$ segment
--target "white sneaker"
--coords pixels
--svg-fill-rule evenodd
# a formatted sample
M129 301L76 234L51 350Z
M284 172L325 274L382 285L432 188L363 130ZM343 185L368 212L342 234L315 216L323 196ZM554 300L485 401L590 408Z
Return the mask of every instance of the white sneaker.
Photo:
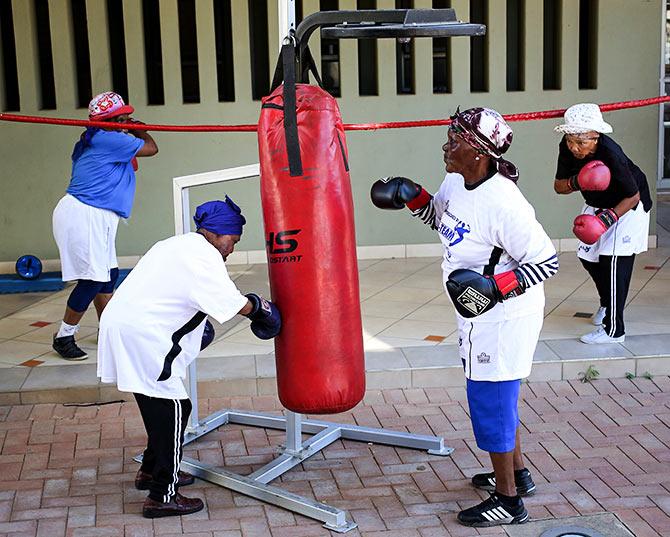
M607 334L602 326L601 326L592 332L584 335L580 338L580 341L586 344L599 344L620 343L625 340L625 335L618 337L611 337Z
M602 325L606 312L606 308L604 307L599 307L599 309L592 315L591 320L592 324L598 326Z

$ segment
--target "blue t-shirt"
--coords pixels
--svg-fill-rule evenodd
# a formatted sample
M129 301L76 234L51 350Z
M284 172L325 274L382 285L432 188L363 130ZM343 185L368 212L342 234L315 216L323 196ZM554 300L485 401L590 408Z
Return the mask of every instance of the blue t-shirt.
M144 141L131 135L116 131L99 130L92 137L90 143L73 163L71 180L67 192L82 202L91 206L110 210L125 218L130 217L135 191L135 174L131 162L136 153L143 147Z

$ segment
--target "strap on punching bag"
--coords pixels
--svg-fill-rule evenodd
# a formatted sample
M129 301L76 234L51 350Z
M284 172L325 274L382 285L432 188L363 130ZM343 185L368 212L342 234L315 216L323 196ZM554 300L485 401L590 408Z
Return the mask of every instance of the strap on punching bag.
M296 104L296 44L295 39L292 35L282 47L274 74L270 94L283 82L284 126L290 176L294 177L303 175L302 161L300 151L297 123ZM301 77L307 77L310 70L320 87L322 84L309 48L305 47L301 52L304 59Z

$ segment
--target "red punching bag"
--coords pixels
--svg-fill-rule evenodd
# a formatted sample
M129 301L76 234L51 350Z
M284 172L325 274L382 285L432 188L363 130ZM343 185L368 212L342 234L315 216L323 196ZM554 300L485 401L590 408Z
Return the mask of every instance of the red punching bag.
M278 394L283 407L298 413L323 414L343 412L355 406L363 397L365 390L365 375L353 208L345 136L338 106L334 98L319 87L289 81L285 62L286 92L283 85L262 100L262 109L258 125L262 202L272 298L282 313L282 329L275 342Z

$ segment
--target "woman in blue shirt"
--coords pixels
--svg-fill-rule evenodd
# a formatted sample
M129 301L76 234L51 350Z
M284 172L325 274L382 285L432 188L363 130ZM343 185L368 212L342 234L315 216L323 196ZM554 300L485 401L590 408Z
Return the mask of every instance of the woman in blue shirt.
M135 108L125 104L121 96L111 91L95 96L89 104L89 120L128 123L128 129L88 127L74 147L72 155L72 174L66 195L60 200L53 213L53 231L60 253L63 281L78 281L68 299L64 316L59 331L54 335L53 348L63 358L69 360L83 360L88 356L75 342L74 335L79 328L79 322L93 301L99 317L112 295L118 275L118 263L116 258L115 241L119 218L130 217L135 190L136 157L154 156L159 149L149 133L143 130L133 130L132 125L141 123L130 118Z

